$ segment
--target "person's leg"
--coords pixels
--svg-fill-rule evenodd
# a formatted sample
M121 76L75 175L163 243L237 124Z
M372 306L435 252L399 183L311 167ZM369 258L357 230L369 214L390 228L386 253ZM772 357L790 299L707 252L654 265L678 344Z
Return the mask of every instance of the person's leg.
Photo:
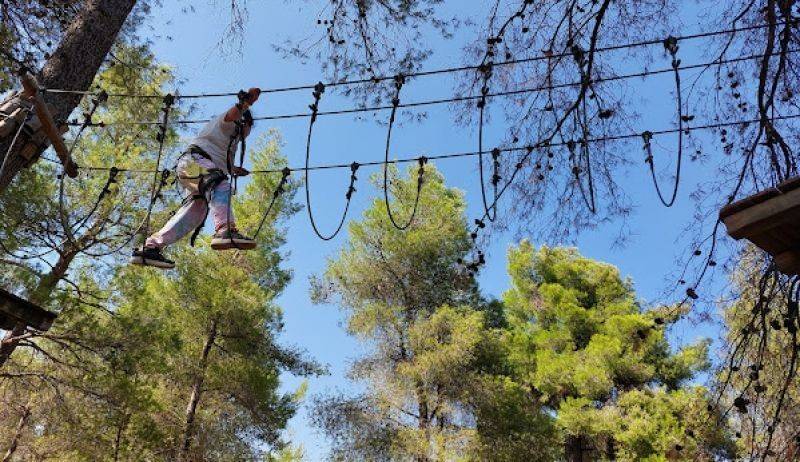
M175 267L174 262L166 258L161 252L162 248L178 241L187 234L201 225L206 215L207 209L206 202L202 199L191 197L198 193L196 180L189 178L197 175L201 166L193 159L188 156L184 156L180 159L177 170L178 178L185 191L189 196L188 202L184 204L170 220L157 232L147 238L144 247L134 250L130 261L134 264L152 266L167 269Z
M207 203L202 199L192 197L190 201L182 206L176 214L157 232L149 237L146 242L146 247L157 248L162 248L178 241L202 224L207 214ZM180 159L177 169L178 178L186 194L194 196L198 194L197 184L199 180L194 178L206 169L213 168L213 163L203 158L196 158L192 156L185 156Z
M231 249L248 250L256 247L256 242L240 234L236 228L234 216L231 206L231 187L229 181L225 180L218 185L211 193L209 203L210 210L215 228L215 233L212 239L211 247L216 250L224 250Z
M235 229L235 221L231 204L231 187L230 182L226 179L221 182L211 191L209 199L210 214L212 218L216 232L229 227Z
M201 199L194 199L183 205L178 211L160 230L149 237L146 241L146 247L155 248L162 248L178 241L202 224L206 216L206 203Z

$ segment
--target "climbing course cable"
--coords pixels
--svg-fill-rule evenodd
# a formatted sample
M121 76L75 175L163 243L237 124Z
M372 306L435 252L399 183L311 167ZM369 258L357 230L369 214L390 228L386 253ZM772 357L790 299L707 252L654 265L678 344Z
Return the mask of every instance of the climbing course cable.
M259 236L268 217L276 204L278 199L285 191L286 186L292 170L285 166L281 172L282 176L276 188L273 193L271 200L263 215L255 232L253 237L255 240Z
M684 132L689 131L707 130L758 123L761 119L742 119L731 121L714 123L689 127L684 127ZM586 143L602 143L612 141L622 141L641 137L641 132L630 132L586 139ZM300 172L351 168L353 163L337 163L311 166L295 167L290 167L291 172ZM469 151L430 155L425 158L429 161L452 159L478 156L478 151ZM418 162L419 157L404 157L388 160L388 164L401 164ZM530 149L532 146L522 147L495 148L501 155ZM151 174L157 171L150 169L135 169L117 168L121 172L136 174ZM677 133L679 129L671 128L648 132L653 136L657 136ZM360 167L381 166L386 163L383 159L379 161L372 161L356 162ZM78 168L90 171L107 171L112 167L102 166L83 166ZM535 146L552 147L567 146L567 141L540 143ZM283 169L263 169L250 171L254 174L263 174L280 173ZM792 120L800 118L800 113L774 117L774 120ZM483 154L490 154L490 151L484 151Z
M156 166L155 171L159 171L168 129L170 112L175 102L175 98L172 94L168 94L163 97L164 107L162 108L163 118L159 131L156 137L159 143L159 147L156 162ZM153 182L149 204L145 218L143 230L145 240L150 231L150 223L153 207L158 196L169 175L169 170L162 171L160 185L159 187L159 178L158 173L154 174Z
M684 132L683 127L684 121L691 121L691 116L683 115L683 107L681 89L680 73L679 69L681 60L677 59L678 41L675 37L668 37L664 42L664 46L671 56L676 85L677 116L678 126L678 143L676 172L672 194L669 200L665 199L658 182L657 176L655 170L651 144L652 133L648 132L644 132L642 136L647 154L645 161L648 164L652 179L658 196L663 205L670 208L675 203L679 186L682 166L683 150L683 138Z
M91 208L89 213L77 220L74 225L69 223L65 205L65 179L66 173L63 168L59 177L59 217L66 237L70 244L77 248L81 247L75 238L74 233L88 221L98 208L100 203L104 197L109 184L104 187L95 203ZM92 118L99 107L107 101L108 97L107 93L102 92L92 98L90 110L83 114L84 120L79 129L69 149L69 156L71 157L79 143L85 130L92 122ZM110 174L111 181L117 174Z
M492 98L534 93L573 87L580 87L584 83L581 81L563 83L490 93L485 97ZM401 103L397 109L403 109L481 100L482 95L467 95L408 103ZM672 66L662 69L644 71L607 77L598 77L591 80L590 84L595 84L654 76L669 73L674 73ZM709 66L731 64L764 58L763 53L683 66L678 69L684 71L707 68ZM316 116L325 116L342 115L391 110L393 105L383 105L330 111L317 111ZM161 121L133 121L105 122L101 121L89 124L90 127L103 127L115 125L160 125ZM310 118L312 114L308 113L301 113L254 117L254 121L269 121L302 118ZM209 118L171 121L172 125L190 125L210 122ZM788 55L797 53L800 49L787 50ZM75 122L68 122L67 125L80 125ZM769 56L778 56L781 54L777 52Z
M733 28L675 36L678 41L691 40L733 34L767 28L774 24L765 23L737 28ZM422 77L477 70L481 65L470 65L466 66L450 67L410 73L405 74L407 78ZM357 79L336 81L322 84L329 88L367 84L393 80L396 75L388 75ZM508 59L494 63L495 66L508 66L570 56L571 52L536 55L531 57L516 59ZM614 51L660 44L663 43L664 38L657 38L640 41L595 48L596 52ZM183 95L175 93L175 99L198 99L236 96L239 92L211 92ZM311 90L315 90L316 84L261 89L261 93L279 93ZM110 93L109 98L163 98L163 96L156 94ZM52 89L43 89L43 92L84 95L93 95L98 92L50 88ZM774 26L788 25L786 22L776 22Z
M311 106L312 114L301 114L261 117L256 120L273 120L281 118L311 117L311 122L309 128L309 137L307 141L306 163L304 168L289 169L292 171L304 171L306 175L306 188L307 204L310 204L310 193L308 171L331 168L343 168L348 167L352 169L350 186L346 195L348 202L345 207L345 211L339 225L331 238L341 230L349 208L351 196L355 191L355 171L361 166L382 164L386 166L390 163L419 162L419 158L402 159L390 160L386 159L382 162L371 162L316 166L310 166L310 149L313 126L318 116L325 114L341 114L388 109L392 110L395 116L398 109L404 107L415 107L432 104L440 104L478 99L484 101L489 97L512 95L582 85L583 81L533 88L516 90L491 94L487 91L478 96L464 96L453 98L405 104L394 103L390 106L384 106L372 108L361 108L327 112L320 112L318 107L319 97L315 98L315 104ZM632 74L593 79L590 84L636 77L642 77L669 72L677 73L676 70L702 68L711 65L718 65L743 61L745 60L762 58L763 54L729 59L683 67L679 66L680 61L673 56L673 66L669 69L654 71L648 71ZM599 139L581 141L581 153L575 156L576 161L575 166L581 174L580 164L585 163L589 186L588 198L582 181L579 185L590 209L594 209L594 187L591 172L591 161L588 150L588 143L603 140L623 139L630 137L624 134L616 137L612 136ZM510 150L495 148L492 153L495 169L493 180L497 183L494 188L499 188L499 157L501 153L507 152ZM461 157L476 155L481 157L487 152L480 148L476 153L447 154L439 156L431 156L430 159ZM663 43L667 41L661 40L622 45L596 49L599 51L625 48L631 46L639 46L645 44ZM695 36L686 36L673 39L676 41L690 38L734 32L747 29L736 29L736 30L711 33L696 34ZM138 173L138 172L159 174L159 170L142 170L126 169L117 167L120 172ZM487 198L485 207L491 215L484 218L492 218L497 215L493 206L497 204L497 199L490 205ZM686 131L691 129L683 128L683 115L679 115L679 129L669 132L677 132L681 136ZM313 213L309 209L309 216L315 231L322 239L313 217ZM108 167L85 166L84 170L108 170ZM320 83L315 86L315 94L319 88L319 96L324 92L325 88L324 84ZM192 123L201 121L179 121L174 123ZM391 134L391 127L387 139L390 145ZM501 190L497 190L496 199L501 195ZM584 130L586 130L587 121L583 120ZM271 171L252 172L255 173L270 173ZM96 124L89 124L100 126L105 125L101 122ZM588 138L588 131L585 131L584 138ZM574 55L574 50L570 50L570 54ZM477 69L477 66L472 66L471 69ZM555 146L551 142L548 147ZM799 50L789 50L793 53ZM482 139L479 143L482 148ZM140 122L127 122L137 124ZM679 81L679 75L675 78ZM151 122L144 122L145 125Z
M476 69L483 79L480 98L477 105L479 109L478 156L479 172L482 202L486 213L486 218L493 223L497 217L498 184L501 178L499 174L500 166L496 150L492 150L493 164L493 170L492 181L494 198L493 207L489 208L486 192L483 156L483 141L485 117L485 111L487 103L487 97L490 91L489 84L493 74L495 50L495 46L502 43L507 29L516 18L524 18L527 8L532 2L528 0L523 0L520 10L507 18L496 35L487 39L487 49L481 63ZM509 61L512 56L507 51L506 57Z
M357 179L357 172L360 166L356 161L349 165L351 170L350 183L346 195L346 204L340 222L332 234L326 236L321 233L314 219L311 202L309 173L311 144L313 128L317 118L317 114L320 100L325 90L325 85L320 82L315 87L313 93L314 99L314 103L309 106L312 111L312 114L309 125L305 161L305 184L306 206L308 216L315 234L321 239L327 241L332 240L342 229L346 219L350 206L353 193L357 191L354 186Z
M393 107L389 120L383 167L384 191L384 201L387 214L393 226L399 230L404 230L411 226L415 219L418 209L422 187L424 180L424 170L427 160L424 156L419 158L419 164L416 194L412 211L408 220L405 224L399 225L392 211L389 196L389 157L391 142L392 131L396 116L397 108L400 102L400 93L402 88L405 83L405 76L399 74L395 79L396 94L392 101Z
M489 92L488 82L492 72L491 63L482 69L484 83L481 89L481 98L477 105L479 109L478 153L478 160L480 184L483 207L487 214L487 219L492 222L497 218L497 212L496 208L490 209L488 203L486 192L484 168L483 155L483 143L485 107L487 103L487 96ZM494 168L493 175L494 197L496 204L497 194L497 183L494 179L499 177L499 165L496 156L492 156L494 160L493 164Z

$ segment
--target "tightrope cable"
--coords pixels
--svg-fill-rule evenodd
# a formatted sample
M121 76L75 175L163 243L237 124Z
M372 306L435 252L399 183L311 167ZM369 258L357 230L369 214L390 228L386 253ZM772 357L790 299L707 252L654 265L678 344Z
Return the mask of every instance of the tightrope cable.
M542 92L573 87L580 87L584 82L577 81L497 92L486 94L485 98L492 98ZM398 108L404 109L481 100L485 95L467 95L399 104ZM636 78L642 78L674 72L672 67L645 71L606 77L597 77L587 83L591 85L607 82L626 80ZM764 58L764 54L750 55L683 66L678 69L682 71L705 68L716 65L733 64L745 61ZM376 106L327 111L317 111L315 116L330 116L393 110L393 104ZM267 121L303 118L310 118L313 113L295 113L278 115L254 117L255 121ZM104 127L114 125L160 125L161 121L121 121L108 123L100 121L88 124L92 127ZM175 125L190 125L208 123L210 118L171 121ZM787 54L797 53L800 49L787 50ZM68 125L79 125L79 123L67 122ZM777 52L768 56L777 56L781 53Z
M679 36L675 38L680 41L697 39L738 33L770 27L772 24L758 24L750 26L689 34ZM405 73L407 78L422 77L477 70L480 65L468 65ZM555 54L551 53L516 59L511 59L494 63L495 66L507 66L569 56L570 52ZM393 75L345 80L323 83L327 87L348 86L382 82L394 79ZM664 39L659 38L595 48L596 53L648 46L662 43ZM236 96L239 92L213 92L181 95L176 92L175 97L179 99L195 99ZM312 90L316 87L316 83L303 85L261 89L261 93L279 93ZM162 96L154 94L111 93L108 97L117 98L161 98ZM46 89L47 92L86 95L91 95L96 92L61 89ZM774 25L786 25L791 23L783 22Z

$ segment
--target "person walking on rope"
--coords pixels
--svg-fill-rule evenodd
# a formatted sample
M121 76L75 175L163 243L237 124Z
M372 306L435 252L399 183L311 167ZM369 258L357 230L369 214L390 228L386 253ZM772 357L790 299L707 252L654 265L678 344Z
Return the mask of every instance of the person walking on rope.
M131 258L131 264L150 266L166 269L174 268L175 262L164 257L162 249L176 242L194 230L191 240L192 245L210 212L216 229L210 245L215 250L239 249L248 250L256 247L255 241L240 234L236 227L231 206L231 186L227 176L247 176L250 172L242 167L233 165L237 148L249 134L254 123L249 107L258 100L261 92L258 88L252 88L248 91L240 93L240 102L227 111L208 122L179 159L176 169L177 179L189 195L180 209L159 231L149 236L141 249L135 249Z

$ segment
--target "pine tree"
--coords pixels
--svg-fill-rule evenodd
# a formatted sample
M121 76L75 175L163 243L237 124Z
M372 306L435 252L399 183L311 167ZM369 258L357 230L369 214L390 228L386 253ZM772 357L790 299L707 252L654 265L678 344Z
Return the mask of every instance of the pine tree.
M626 460L710 460L728 454L729 446L724 429L715 425L717 416L707 410L709 402L706 389L688 384L696 374L709 368L706 340L686 346L673 354L666 338L665 328L678 320L680 311L668 306L645 312L640 308L630 281L622 279L615 267L582 257L575 249L543 247L537 250L525 241L508 253L511 287L504 295L508 325L503 341L507 349L511 384L505 387L518 394L525 392L526 399L517 400L529 408L551 418L557 432L564 459L571 461L607 459ZM489 451L497 442L500 447L513 445L504 460L529 460L531 456L519 445L514 445L514 435L489 433L484 443ZM537 432L538 422L531 422L531 431Z
M13 270L7 270L10 288L24 289L28 298L44 306L50 305L55 291L79 268L96 265L98 260L122 248L144 221L151 191L152 176L118 173L111 182L110 173L84 172L75 180L63 178L54 184L51 179L58 174L53 165L42 163L25 172L25 181L16 184L2 196L1 203L8 206L0 236L5 260ZM74 139L70 141L75 159L85 165L104 165L130 169L150 168L160 146L156 139L157 127L147 129L122 125L99 129L74 130ZM171 71L156 63L146 47L121 46L117 50L118 56L135 63L136 67L110 66L98 76L97 85L108 93L133 92L161 93L161 88L171 82ZM83 102L85 113L94 112L94 121L111 121L123 119L157 117L161 111L161 102L157 97L143 102L117 98L107 102L99 100ZM164 155L169 158L176 144L175 132L168 129L164 144ZM0 367L11 356L18 342L4 342L0 358ZM156 213L174 203L174 197L166 196L154 206ZM25 334L23 325L8 334L5 338L14 338ZM60 305L53 303L52 308L57 309Z
M333 458L337 460L410 460L419 461L452 460L465 455L473 430L469 424L469 416L460 404L461 396L475 369L483 343L488 341L483 312L477 309L473 283L459 263L473 247L465 224L463 194L445 186L443 177L430 165L426 169L417 216L408 230L400 231L389 222L383 200L376 199L361 220L351 223L349 240L344 249L330 261L324 277L316 283L317 299L337 300L347 316L347 331L370 347L370 352L356 361L350 376L367 387L360 396L331 395L318 398L314 421L333 441ZM408 217L412 210L417 188L417 171L410 168L408 176L400 178L393 169L390 186L393 197L390 203L396 216Z
M62 39L37 75L40 85L46 88L53 88L86 91L95 78L130 13L136 4L136 0L87 0L65 31ZM26 166L38 159L47 144L39 148L29 159L21 153L24 143L11 144L12 137L5 137L0 140L0 154L5 162L6 167L0 178L0 192L5 191L13 178ZM79 94L65 93L67 94L47 93L45 101L53 107L52 116L57 121L66 121L82 100ZM36 47L42 47L42 44L31 44Z
M770 271L770 262L754 246L743 249L741 261L731 274L732 287L731 302L722 306L726 328L725 343L725 359L717 378L721 401L735 410L731 414L735 431L742 454L753 460L765 455L767 460L796 460L800 455L800 386L797 380L797 363L792 361L793 356L800 355L800 342L797 338L797 303L787 300L786 294L790 279Z

